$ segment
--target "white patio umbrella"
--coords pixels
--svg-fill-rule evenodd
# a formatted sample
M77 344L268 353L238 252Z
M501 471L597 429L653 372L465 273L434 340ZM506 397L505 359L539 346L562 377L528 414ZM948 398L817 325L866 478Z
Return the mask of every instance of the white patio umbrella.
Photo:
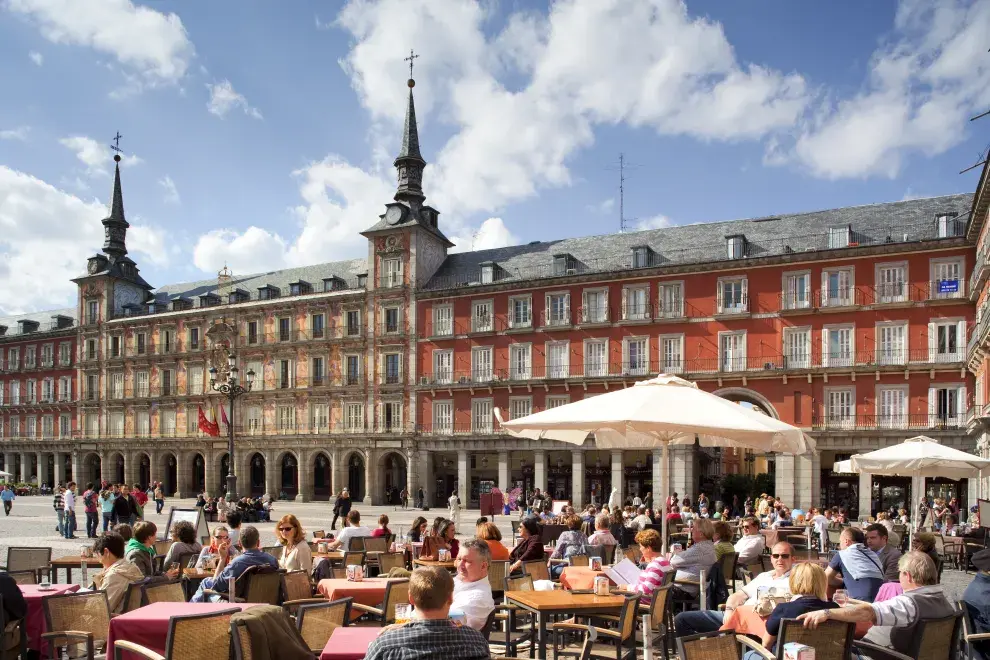
M943 445L931 438L924 436L917 436L908 439L901 443L864 454L853 455L849 460L836 462L833 471L838 472L862 472L887 476L922 477L942 477L955 480L979 476L981 470L990 466L989 460ZM917 520L919 493L913 493L912 512L910 530L912 542L915 528L921 522Z
M702 446L732 447L797 454L815 451L815 441L798 428L699 389L695 383L670 375L663 374L655 378L637 383L631 387L616 390L513 420L503 421L499 410L495 408L495 415L504 430L517 437L558 440L580 445L593 433L598 448L662 448L661 486L664 502L669 497L668 452L670 445L693 445L696 437ZM667 546L667 524L663 521L663 544Z

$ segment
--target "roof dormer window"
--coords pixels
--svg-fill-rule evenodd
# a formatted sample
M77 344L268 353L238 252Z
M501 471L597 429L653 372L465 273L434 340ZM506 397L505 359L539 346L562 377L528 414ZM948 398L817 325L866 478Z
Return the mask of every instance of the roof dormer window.
M192 305L192 301L186 298L180 297L172 300L170 304L171 306L171 311L182 311L190 309Z
M632 248L632 268L643 268L653 265L654 259L654 253L649 246L636 246Z
M214 293L208 293L200 296L200 307L208 307L217 306L221 304L222 300L218 294Z
M958 230L957 213L941 213L936 215L936 229L938 238L946 238L958 236L962 233Z
M840 227L830 227L828 230L828 248L831 249L843 248L848 247L850 243L851 227L847 225Z
M727 236L727 257L730 259L741 259L745 257L746 238L741 235Z
M495 278L495 271L496 265L492 262L481 263L481 284L491 284Z
M270 285L266 285L258 289L259 295L259 300L272 300L280 297L280 288Z
M357 282L358 288L366 288L367 284L367 273L357 274Z
M569 254L559 254L553 256L553 276L559 276L573 274L575 270L573 257Z
M336 291L346 289L346 283L342 278L335 276L328 278L324 278L323 282L324 284L324 292Z
M242 289L237 289L229 293L228 298L229 304L234 304L249 301L250 297L250 293Z

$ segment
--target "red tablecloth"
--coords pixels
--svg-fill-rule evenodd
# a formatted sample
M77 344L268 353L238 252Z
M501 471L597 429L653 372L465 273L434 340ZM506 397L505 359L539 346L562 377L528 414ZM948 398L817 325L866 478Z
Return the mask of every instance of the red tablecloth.
M885 582L880 588L873 602L882 602L903 594L903 590L901 584L898 582Z
M257 605L253 603L230 604L226 603L188 603L160 602L145 606L111 619L107 645L109 657L112 657L115 640L124 640L139 644L161 655L165 655L169 621L172 616L188 614L201 614L226 610L234 608L244 610ZM132 653L124 652L124 658L132 657Z
M369 646L383 630L379 627L367 627L351 626L349 627L339 627L334 630L320 656L320 660L360 660L365 657Z
M42 657L47 657L47 642L41 641L41 635L47 631L47 627L42 600L43 597L68 593L77 591L81 586L73 584L53 584L50 590L40 591L38 585L19 585L20 590L25 599L27 607L27 613L25 621L25 630L27 637L27 647L32 650L38 650Z
M753 606L744 605L736 608L725 617L721 630L735 630L736 634L751 635L761 639L767 634L766 625L767 618L763 617L756 613ZM858 639L863 637L870 630L871 624L864 622L856 623L854 636Z
M384 578L373 578L360 581L349 581L345 579L325 579L320 581L317 586L317 591L329 600L335 600L349 597L353 598L353 602L374 607L379 607L384 599L386 587L389 580ZM356 620L362 613L354 609L351 617Z

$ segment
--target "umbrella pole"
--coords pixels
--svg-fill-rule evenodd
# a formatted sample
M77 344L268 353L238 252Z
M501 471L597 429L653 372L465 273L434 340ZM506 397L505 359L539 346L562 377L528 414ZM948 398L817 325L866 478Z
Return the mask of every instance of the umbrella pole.
M909 550L913 548L913 542L915 531L920 522L917 520L918 512L918 504L920 497L919 492L912 492L913 499L912 508L911 523L909 526ZM917 476L913 477L913 486L917 486L922 479ZM916 488L911 489L915 491L921 490Z
M662 527L662 552L667 552L668 544L668 529L666 504L670 496L669 479L669 443L664 442L662 449L661 483L663 499L662 514L661 513Z

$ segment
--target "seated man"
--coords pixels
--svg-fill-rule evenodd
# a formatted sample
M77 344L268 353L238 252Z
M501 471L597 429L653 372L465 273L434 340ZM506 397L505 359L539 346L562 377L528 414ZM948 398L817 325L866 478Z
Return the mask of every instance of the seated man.
M487 542L476 538L464 541L460 546L458 554L455 560L456 574L454 581L452 612L464 614L469 627L480 630L485 626L488 617L495 607L488 575L491 558L490 548Z
M760 562L760 556L762 555L766 545L766 540L760 531L760 524L754 517L748 517L743 520L742 527L742 535L738 541L734 544L734 550L739 554L737 562L739 566L743 567L752 565Z
M884 580L883 568L879 556L864 545L865 537L862 530L852 527L846 527L840 535L840 551L833 556L825 573L831 586L845 589L850 598L867 602L872 602Z
M218 562L213 577L208 577L203 580L190 602L221 602L222 598L218 595L206 594L207 589L224 594L228 592L231 577L236 581L250 566L267 566L277 570L278 562L273 556L259 549L260 535L257 529L252 526L245 526L241 532L240 538L243 552L229 561L229 541L218 546Z
M980 550L972 555L971 560L978 572L971 583L967 587L963 596L963 601L973 624L973 629L970 633L984 634L990 632L990 550ZM990 642L985 641L973 642L974 655L985 660L990 657Z
M691 529L692 539L692 545L685 550L672 556L669 564L678 571L675 576L675 590L691 595L697 595L699 591L697 584L676 584L677 580L699 581L701 569L708 572L718 559L712 540L714 536L714 529L712 521L706 518L702 518L695 521Z
M898 562L901 556L900 550L888 543L888 530L886 526L880 523L868 525L865 532L866 545L875 552L881 562L885 581L897 581L899 577Z
M850 622L868 622L873 624L863 641L892 649L907 655L914 639L918 623L924 619L943 618L954 613L955 609L945 596L939 584L935 565L927 555L918 551L910 551L901 558L898 565L900 583L903 589L903 594L892 599L877 603L850 604L838 609L812 611L799 616L806 627L813 628L829 619Z
M413 619L407 623L388 627L371 643L365 656L366 660L390 660L395 659L412 660L456 657L460 660L490 660L489 645L482 635L471 627L455 625L448 617L453 600L454 582L447 570L440 568L418 568L411 575L409 585L409 601L414 606Z
M94 547L94 555L99 558L104 570L94 576L93 583L96 588L106 592L110 610L114 614L121 610L130 583L144 580L145 575L137 565L125 559L125 543L123 537L114 532L108 532L97 538Z
M790 572L794 562L792 546L786 542L779 542L772 548L771 559L774 570L761 573L748 584L730 595L725 605L725 612L710 610L682 612L675 617L674 622L677 636L690 635L718 631L724 621L724 615L742 605L755 605L759 590L770 587L776 588L778 592L788 592Z
M337 537L327 548L331 551L340 550L345 552L350 550L350 539L356 537L371 537L371 531L366 527L360 525L360 515L359 511L355 509L351 509L348 513L345 519L345 526Z
M629 527L637 531L643 531L648 525L652 524L652 519L647 514L646 506L639 506L637 510L637 515L629 522Z

